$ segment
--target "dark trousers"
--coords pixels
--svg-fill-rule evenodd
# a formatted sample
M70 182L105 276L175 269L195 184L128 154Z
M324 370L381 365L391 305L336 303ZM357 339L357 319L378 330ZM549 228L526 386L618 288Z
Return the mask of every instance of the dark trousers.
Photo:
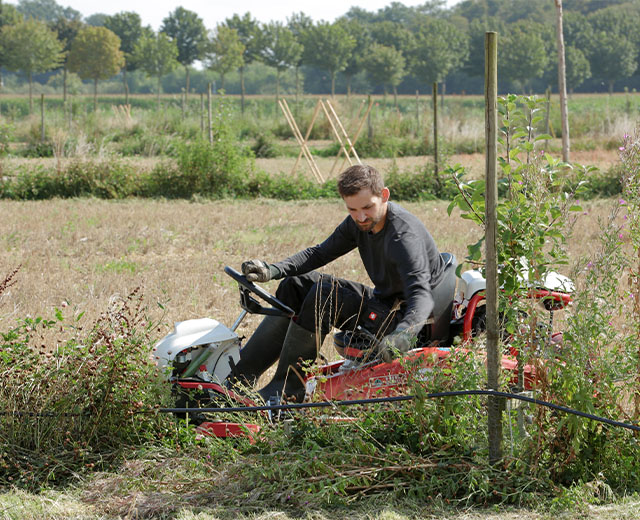
M299 325L307 330L328 334L332 326L341 330L354 330L357 325L361 325L374 334L384 335L393 331L401 316L393 310L393 302L383 302L374 297L372 288L359 283L312 271L303 275L285 278L280 284L276 293L277 298L284 302L296 312L296 320Z
M374 297L372 288L359 283L312 271L306 274L283 279L276 292L276 296L296 312L296 320L299 325L309 331L328 334L332 327L345 331L353 331L359 324L373 334L381 337L394 331L402 316L403 310L393 301L382 301ZM425 327L420 335L425 341L434 340L444 340L448 339L452 303L456 284L455 263L446 268L442 281L431 290L434 303L432 316L433 322L430 327Z

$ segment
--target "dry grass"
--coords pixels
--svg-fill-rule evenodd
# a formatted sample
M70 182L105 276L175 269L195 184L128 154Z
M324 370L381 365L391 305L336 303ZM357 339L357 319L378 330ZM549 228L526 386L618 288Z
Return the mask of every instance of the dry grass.
M55 307L67 306L75 312L85 312L83 320L90 323L102 313L113 295L123 295L142 284L152 320L160 320L164 313L155 302L166 306L165 321L157 335L164 334L172 322L204 316L213 317L226 324L232 324L239 312L236 284L222 272L225 264L239 268L242 261L253 257L275 261L323 240L346 214L341 202L212 201L206 202L131 200L118 202L89 199L31 202L3 202L0 206L0 274L6 274L22 263L16 284L0 296L0 323L5 327L15 319L29 315L51 315ZM433 202L406 204L428 227L442 251L451 251L460 259L464 259L467 244L475 241L478 231L456 215L449 218L446 213L447 202ZM597 238L596 218L607 213L610 201L598 201L589 204L576 226L569 250L573 257L587 252ZM367 278L357 253L353 252L324 269L339 276L367 283ZM238 333L248 335L258 323L259 317L249 316L241 326ZM266 286L275 292L274 282Z
M604 506L584 505L580 511L568 511L560 513L540 512L516 508L476 509L459 511L416 504L414 509L397 507L389 504L373 506L369 505L353 510L290 512L278 510L257 510L247 513L216 507L214 500L206 501L206 495L199 496L197 505L192 503L194 498L188 491L176 489L177 493L169 493L164 489L158 492L157 487L170 486L169 482L152 482L146 484L147 491L138 491L113 488L119 484L126 486L129 468L124 467L125 473L122 477L111 476L111 480L105 476L101 476L93 483L68 491L50 491L36 495L15 490L0 495L0 517L4 520L60 520L67 519L82 520L162 518L181 520L225 520L239 518L249 520L292 520L296 519L323 520L337 517L353 520L407 520L412 519L431 520L443 518L454 520L572 520L577 517L586 520L630 520L638 518L640 502L637 498L624 500ZM100 490L95 489L100 485L106 486Z
M280 259L304 247L321 241L346 214L340 202L217 201L207 202L132 200L117 202L81 199L34 202L3 202L0 206L0 278L22 263L14 285L0 296L0 325L5 330L15 319L30 315L51 315L54 307L66 305L77 312L86 311L82 321L92 322L106 307L114 294L126 294L137 285L144 285L150 316L157 321L164 315L155 302L163 302L168 312L156 335L162 336L174 321L211 315L229 325L240 311L235 283L221 271L226 264L237 267L247 258ZM82 484L78 490L31 495L16 491L0 495L0 518L21 519L175 518L208 520L238 517L235 511L221 510L204 495L185 496L181 482L223 476L181 473L181 464L174 468L175 460L170 457L156 463L164 468L151 468L151 474L160 474L162 478L151 477L138 460L124 465L117 474L99 475L96 481ZM461 520L574 518L575 514L555 515L520 510L478 511L446 511L424 510L409 512L388 507L345 512L342 517L366 520L404 520L410 518L449 518ZM405 204L425 222L443 251L450 251L464 259L467 244L475 240L478 232L457 216L447 217L445 202ZM597 240L596 218L606 215L613 201L590 202L576 227L569 249L573 258L591 251ZM580 518L608 520L637 517L638 500L612 506L584 507ZM325 269L337 275L367 282L358 256L353 252ZM300 516L280 511L255 512L245 518L264 519L329 518L329 512L309 512ZM260 319L251 316L240 328L240 334L249 335ZM325 354L331 357L333 349L325 343ZM191 463L183 462L187 471Z

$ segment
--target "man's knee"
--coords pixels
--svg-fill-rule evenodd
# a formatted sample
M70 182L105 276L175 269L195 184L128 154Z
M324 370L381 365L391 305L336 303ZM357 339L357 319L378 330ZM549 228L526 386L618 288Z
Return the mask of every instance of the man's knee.
M276 291L276 297L296 310L297 310L313 287L317 283L322 276L318 273L314 271L302 275L286 277L280 283Z

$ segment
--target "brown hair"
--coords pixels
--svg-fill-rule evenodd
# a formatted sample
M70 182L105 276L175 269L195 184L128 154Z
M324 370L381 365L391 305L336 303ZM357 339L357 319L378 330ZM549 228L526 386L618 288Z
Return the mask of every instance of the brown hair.
M352 196L364 189L369 188L374 196L380 196L384 187L384 183L381 175L374 167L366 165L353 165L339 175L337 186L341 197Z

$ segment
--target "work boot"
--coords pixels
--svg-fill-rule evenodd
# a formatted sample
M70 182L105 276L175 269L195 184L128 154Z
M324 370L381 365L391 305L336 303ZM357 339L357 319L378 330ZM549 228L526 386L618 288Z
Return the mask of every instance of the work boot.
M312 362L316 359L319 347L324 336L321 335L319 345L317 333L308 331L291 320L283 345L275 375L269 383L257 392L266 403L274 394L283 397L283 393L287 398L300 402L304 399L305 391L305 386L303 381L304 375L303 367L306 362Z
M239 383L252 387L261 375L278 360L282 349L289 325L290 319L286 317L266 315L253 334L240 351L240 359L227 379L226 384L228 388Z

